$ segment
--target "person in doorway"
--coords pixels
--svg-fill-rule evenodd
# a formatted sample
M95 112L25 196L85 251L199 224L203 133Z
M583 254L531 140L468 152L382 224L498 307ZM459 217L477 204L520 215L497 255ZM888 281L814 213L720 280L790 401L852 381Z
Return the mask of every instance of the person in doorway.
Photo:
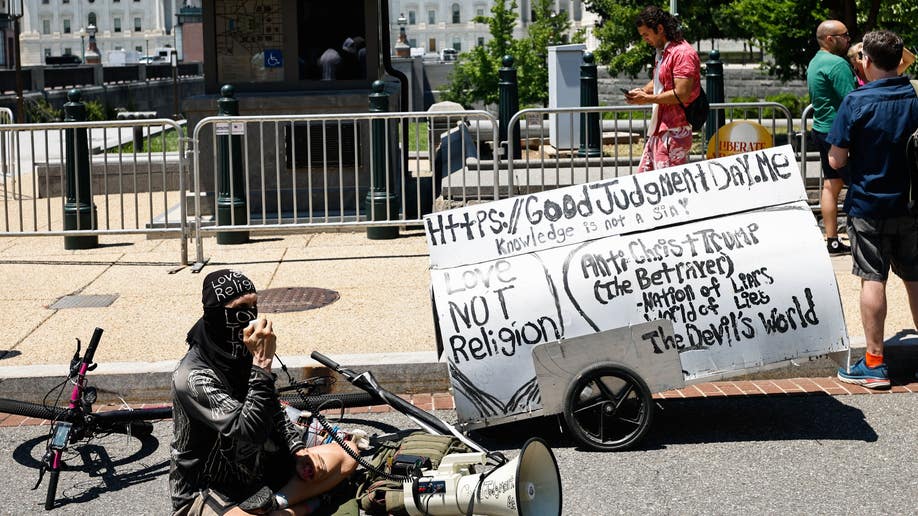
M844 24L836 20L825 20L816 29L816 38L820 49L809 63L807 70L807 83L810 97L814 112L812 135L819 151L823 180L823 185L820 197L820 208L826 237L827 249L830 255L838 255L850 252L850 247L842 243L838 237L838 199L844 184L841 178L845 170L836 171L829 165L827 157L829 146L825 139L831 128L841 101L856 85L855 77L851 67L845 58L850 42L850 36Z
M307 448L288 419L278 400L271 368L276 346L276 338L271 321L258 317L257 292L251 280L239 272L223 269L205 276L202 292L203 315L187 334L188 351L175 370L172 379L174 432L171 451L170 484L174 515L259 514L278 511L282 514L308 514L318 507L318 496L339 484L356 469L356 462L336 443Z
M648 6L643 9L636 19L637 30L644 41L656 49L653 77L643 88L635 88L625 94L626 103L634 105L654 104L647 139L638 170L642 172L674 166L687 162L692 144L692 128L686 117L682 106L687 106L700 95L700 61L698 54L688 41L684 39L677 19L657 6Z
M906 141L918 128L918 96L907 77L899 75L898 70L903 51L902 38L886 30L871 32L864 36L862 52L867 84L851 92L841 103L827 139L829 145L828 162L836 170L846 170L844 177L849 189L844 204L848 214L847 227L852 246L853 274L861 278L860 309L866 340L866 356L848 367L838 369L838 379L870 388L889 388L890 382L883 357L885 320L887 312L886 285L890 269L903 279L914 323L918 329L918 217L909 210L910 175L906 155Z

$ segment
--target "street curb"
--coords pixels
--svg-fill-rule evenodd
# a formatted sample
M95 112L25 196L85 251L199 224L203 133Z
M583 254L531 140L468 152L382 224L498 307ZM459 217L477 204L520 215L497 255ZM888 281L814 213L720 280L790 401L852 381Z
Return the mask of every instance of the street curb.
M384 388L398 394L443 393L451 391L445 362L437 362L435 352L413 352L409 353L392 353L337 355L331 358L340 364L357 372L370 371ZM100 363L89 375L89 383L97 388L99 403L161 403L171 399L171 375L177 361ZM67 369L67 365L0 366L0 391L3 397L38 403L42 402L46 394L60 384ZM838 368L847 361L848 352L839 352L784 363L754 373L728 377L732 380L759 380L835 376ZM886 356L892 378L910 376L918 367L918 334L895 336L886 342ZM291 375L296 379L328 374L328 370L309 356L282 357ZM850 349L852 363L864 355L864 338L851 338ZM358 390L340 377L328 392L354 392ZM285 385L288 380L275 360L275 371L280 385ZM710 378L714 381L723 378Z

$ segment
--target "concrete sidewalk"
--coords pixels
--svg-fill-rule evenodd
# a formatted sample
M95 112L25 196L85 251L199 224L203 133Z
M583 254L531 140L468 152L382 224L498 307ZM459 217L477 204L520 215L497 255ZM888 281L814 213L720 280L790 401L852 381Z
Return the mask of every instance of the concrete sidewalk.
M299 377L318 365L307 357L315 349L346 365L373 370L383 385L398 393L446 392L448 385L445 364L436 361L433 318L429 296L428 254L422 231L404 231L399 239L370 241L363 231L256 237L248 244L221 247L213 238L205 240L205 254L210 260L201 274L193 274L190 267L178 267L180 242L176 239L147 240L143 235L100 236L97 250L64 251L62 237L0 237L0 297L6 306L0 317L7 339L0 346L0 396L37 401L64 376L78 337L86 344L96 326L106 330L95 358L99 366L90 379L100 389L100 401L123 399L133 402L168 400L169 373L186 350L185 334L201 314L201 283L206 272L225 267L238 269L253 279L259 291L293 287L328 289L340 297L324 307L302 311L268 314L278 335L278 353ZM864 353L858 303L858 280L850 275L850 256L833 258L854 355ZM833 375L837 363L824 357L755 375L760 378L824 377ZM886 326L889 337L913 325L901 281L889 282L889 315ZM912 374L902 369L918 367L917 345L901 344L893 354L901 357L896 374ZM79 306L114 299L109 306L60 308L69 299Z

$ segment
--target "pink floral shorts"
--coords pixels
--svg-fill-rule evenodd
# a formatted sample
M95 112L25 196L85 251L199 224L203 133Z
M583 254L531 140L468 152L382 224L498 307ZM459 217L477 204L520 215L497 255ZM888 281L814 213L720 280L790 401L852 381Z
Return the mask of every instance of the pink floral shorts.
M692 131L690 126L683 126L670 129L660 134L648 137L637 173L661 169L686 163L688 159L692 144Z

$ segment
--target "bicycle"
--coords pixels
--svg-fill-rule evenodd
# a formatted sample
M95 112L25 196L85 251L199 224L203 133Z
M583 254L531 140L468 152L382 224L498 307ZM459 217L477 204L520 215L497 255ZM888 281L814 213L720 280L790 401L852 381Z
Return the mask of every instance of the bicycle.
M51 421L44 455L42 459L38 479L33 489L37 489L43 480L45 472L50 472L44 507L47 511L54 507L60 472L64 466L63 457L69 446L113 433L123 434L141 439L149 436L153 430L153 422L173 417L171 405L97 412L93 412L93 405L97 400L97 389L87 384L87 375L98 366L93 360L104 329L96 327L84 354L80 356L81 344L80 339L76 338L76 350L71 360L67 378L50 390L41 404L0 398L0 412ZM329 386L335 379L327 377L315 377L295 382L287 373L291 384L278 389L280 401L298 409L313 407L322 410L367 406L384 403L379 397L366 392L338 394L314 394L315 391ZM73 384L70 399L66 406L59 402L68 381ZM56 389L58 393L54 402L49 404L47 400ZM283 394L294 390L295 394Z

